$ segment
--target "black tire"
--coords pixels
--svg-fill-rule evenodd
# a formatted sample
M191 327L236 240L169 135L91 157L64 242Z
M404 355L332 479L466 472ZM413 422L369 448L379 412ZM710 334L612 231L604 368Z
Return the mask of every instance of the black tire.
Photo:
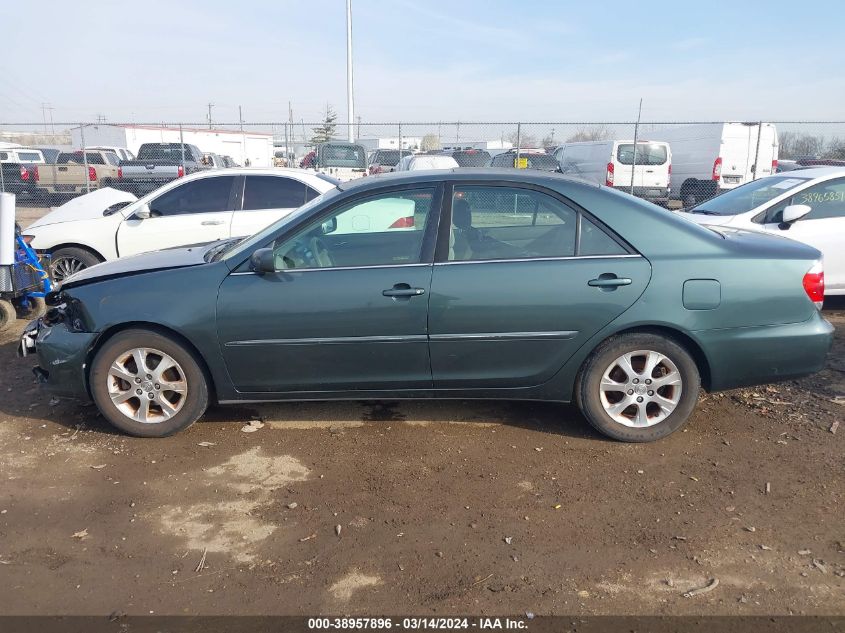
M629 442L649 442L663 438L680 429L687 421L697 403L700 387L700 375L695 360L685 348L673 339L653 333L632 333L611 337L596 348L583 365L576 382L575 392L576 402L589 423L601 433L614 439ZM611 417L603 404L600 386L604 375L617 359L628 353L640 350L654 351L666 357L676 367L681 379L680 395L673 411L650 426L636 427L627 426ZM657 373L665 370L663 365L658 365ZM645 403L644 407L658 406ZM635 409L641 405L632 404ZM645 373L636 375L645 377ZM659 379L652 374L652 379ZM665 390L660 395L668 394ZM635 392L632 397L637 397Z
M28 300L28 309L25 309L20 303L16 307L19 318L34 319L44 315L46 311L46 304L44 298L40 297L30 297Z
M0 332L10 329L17 319L17 315L13 304L9 301L0 299Z
M58 249L51 254L51 265L54 281L61 282L67 276L64 271L68 270L63 262L70 262L74 267L78 266L78 271L95 265L104 261L94 253L84 248L78 247L65 247Z
M98 351L91 365L90 388L93 399L101 413L112 425L128 434L139 437L165 437L186 429L203 415L209 403L209 388L208 379L193 353L182 344L170 337L152 330L132 329L120 332L106 341ZM113 364L132 350L139 348L157 350L168 355L178 364L188 386L180 409L168 419L155 422L141 422L125 413L113 402L109 391L111 378L108 373ZM143 393L147 382L137 385Z

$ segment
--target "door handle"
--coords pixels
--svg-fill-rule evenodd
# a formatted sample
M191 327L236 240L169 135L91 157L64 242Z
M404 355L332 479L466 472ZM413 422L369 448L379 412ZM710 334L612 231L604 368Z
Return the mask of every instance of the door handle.
M621 278L612 273L603 273L598 278L589 280L588 285L592 287L596 287L604 289L614 289L617 287L629 285L632 283L632 279L628 278Z
M225 222L221 220L206 220L208 221L203 221L202 220L201 225L205 226L220 225L221 225Z
M408 284L402 283L400 284L395 284L392 289L386 289L382 291L382 295L386 297L399 298L408 298L425 294L425 288L413 288Z

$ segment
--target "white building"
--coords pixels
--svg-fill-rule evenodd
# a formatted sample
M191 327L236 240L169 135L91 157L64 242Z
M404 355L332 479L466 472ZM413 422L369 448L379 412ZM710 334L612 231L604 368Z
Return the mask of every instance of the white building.
M482 140L478 141L468 140L461 140L457 142L451 142L447 141L443 142L442 147L443 150L475 149L480 150L496 150L505 151L513 148L513 143L500 139L495 139L491 140Z
M182 142L195 145L202 151L232 157L237 164L245 165L248 158L250 166L261 167L270 167L273 163L273 135L268 133L197 128L159 127L154 126L98 124L70 130L73 149L81 149L83 133L85 146L113 146L127 148L135 154L142 143L175 143Z
M355 142L363 146L368 150L383 149L399 149L399 137L379 137L377 138L358 138ZM402 136L401 141L402 149L419 150L423 138L417 137L408 137Z

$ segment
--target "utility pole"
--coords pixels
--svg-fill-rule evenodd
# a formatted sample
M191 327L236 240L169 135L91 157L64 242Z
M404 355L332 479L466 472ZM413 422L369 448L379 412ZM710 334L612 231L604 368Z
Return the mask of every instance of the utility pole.
M55 134L55 129L53 119L53 109L54 109L49 103L48 105L49 116L50 122L51 132L54 136Z
M352 40L352 15L351 0L347 0L346 5L347 29L347 102L348 110L347 114L348 128L348 142L354 142L354 131L353 127L354 117L353 86Z
M638 136L642 107L642 97L639 102L639 106L637 120L635 125L633 151L633 160L630 193L632 196L634 193L634 187L637 159L637 148Z
M357 133L356 135L359 140L361 137L361 122L362 118L359 114L357 117Z
M240 132L243 133L243 123L242 110L242 106L239 105L238 108L239 112L239 116Z
M214 104L210 102L207 104L208 112L208 123L209 129L212 129L212 109L214 106Z
M46 110L48 105L48 104L43 102L41 103L42 115L43 125L44 129L44 133L47 134Z

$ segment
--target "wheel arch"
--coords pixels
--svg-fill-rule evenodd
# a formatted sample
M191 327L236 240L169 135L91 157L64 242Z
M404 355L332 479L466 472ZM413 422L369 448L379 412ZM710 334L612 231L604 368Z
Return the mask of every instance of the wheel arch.
M712 383L711 368L709 360L703 349L697 341L687 333L677 328L660 324L646 324L633 326L613 332L597 342L583 360L578 371L578 376L580 376L589 356L600 346L613 337L628 334L638 333L654 334L668 338L680 345L692 356L699 371L701 384L704 389L709 391Z
M85 244L73 242L64 242L66 243L61 243L44 250L52 255L57 251L64 248L76 248L88 251L97 257L103 262L107 260L97 249Z
M85 388L91 398L90 373L93 359L105 343L119 333L130 329L145 329L171 338L183 345L195 358L206 379L209 390L209 400L215 403L217 399L217 391L213 376L207 361L198 348L185 336L176 330L156 323L144 321L122 322L107 328L99 335L86 355L85 364Z

